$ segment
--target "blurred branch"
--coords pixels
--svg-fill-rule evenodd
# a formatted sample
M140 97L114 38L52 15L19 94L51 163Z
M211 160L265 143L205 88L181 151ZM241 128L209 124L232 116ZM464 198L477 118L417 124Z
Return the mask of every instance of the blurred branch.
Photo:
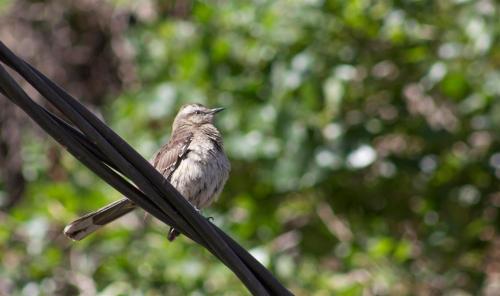
M6 194L5 200L0 202L0 210L8 210L17 204L21 200L25 187L25 180L22 171L22 162L21 151L19 148L21 145L21 135L19 127L21 126L20 118L15 110L13 105L8 102L6 98L0 95L0 174L4 183Z
M352 241L353 235L348 223L339 217L335 215L332 208L325 202L321 201L318 205L316 209L318 215L322 221L332 234L334 236L338 239L343 242L347 242Z
M492 296L497 295L498 291L500 291L500 236L496 235L493 239L491 246L488 251L487 258L487 262L485 262L485 269L486 279L483 292L485 296Z

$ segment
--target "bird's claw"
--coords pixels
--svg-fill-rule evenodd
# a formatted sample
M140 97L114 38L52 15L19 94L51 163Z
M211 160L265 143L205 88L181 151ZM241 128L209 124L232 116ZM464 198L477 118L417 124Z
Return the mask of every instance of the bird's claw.
M210 216L205 218L210 222L214 221L214 217Z

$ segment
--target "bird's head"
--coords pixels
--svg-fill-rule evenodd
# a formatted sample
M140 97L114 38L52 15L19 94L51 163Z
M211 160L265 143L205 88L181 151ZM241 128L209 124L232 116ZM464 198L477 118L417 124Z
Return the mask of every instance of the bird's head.
M181 107L175 118L173 126L174 130L178 127L187 125L196 126L200 126L204 124L212 124L215 116L215 114L225 109L223 108L215 108L211 109L204 106L200 104L188 104Z

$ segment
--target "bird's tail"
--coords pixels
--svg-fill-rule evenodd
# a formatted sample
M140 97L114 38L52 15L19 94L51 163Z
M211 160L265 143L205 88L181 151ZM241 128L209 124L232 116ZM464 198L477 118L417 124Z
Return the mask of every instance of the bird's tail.
M65 227L64 234L71 239L76 240L81 240L98 229L130 212L136 208L135 204L130 200L126 198L123 198L96 211L88 214L72 222Z

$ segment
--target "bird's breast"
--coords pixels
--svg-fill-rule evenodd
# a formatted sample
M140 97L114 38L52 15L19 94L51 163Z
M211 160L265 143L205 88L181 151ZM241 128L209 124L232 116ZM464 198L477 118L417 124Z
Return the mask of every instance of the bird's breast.
M228 177L230 166L229 162L223 150L208 137L195 139L190 143L188 149L189 151L179 165L172 175L171 180L172 185L189 201L196 207L200 209L210 205L211 202L218 197Z

